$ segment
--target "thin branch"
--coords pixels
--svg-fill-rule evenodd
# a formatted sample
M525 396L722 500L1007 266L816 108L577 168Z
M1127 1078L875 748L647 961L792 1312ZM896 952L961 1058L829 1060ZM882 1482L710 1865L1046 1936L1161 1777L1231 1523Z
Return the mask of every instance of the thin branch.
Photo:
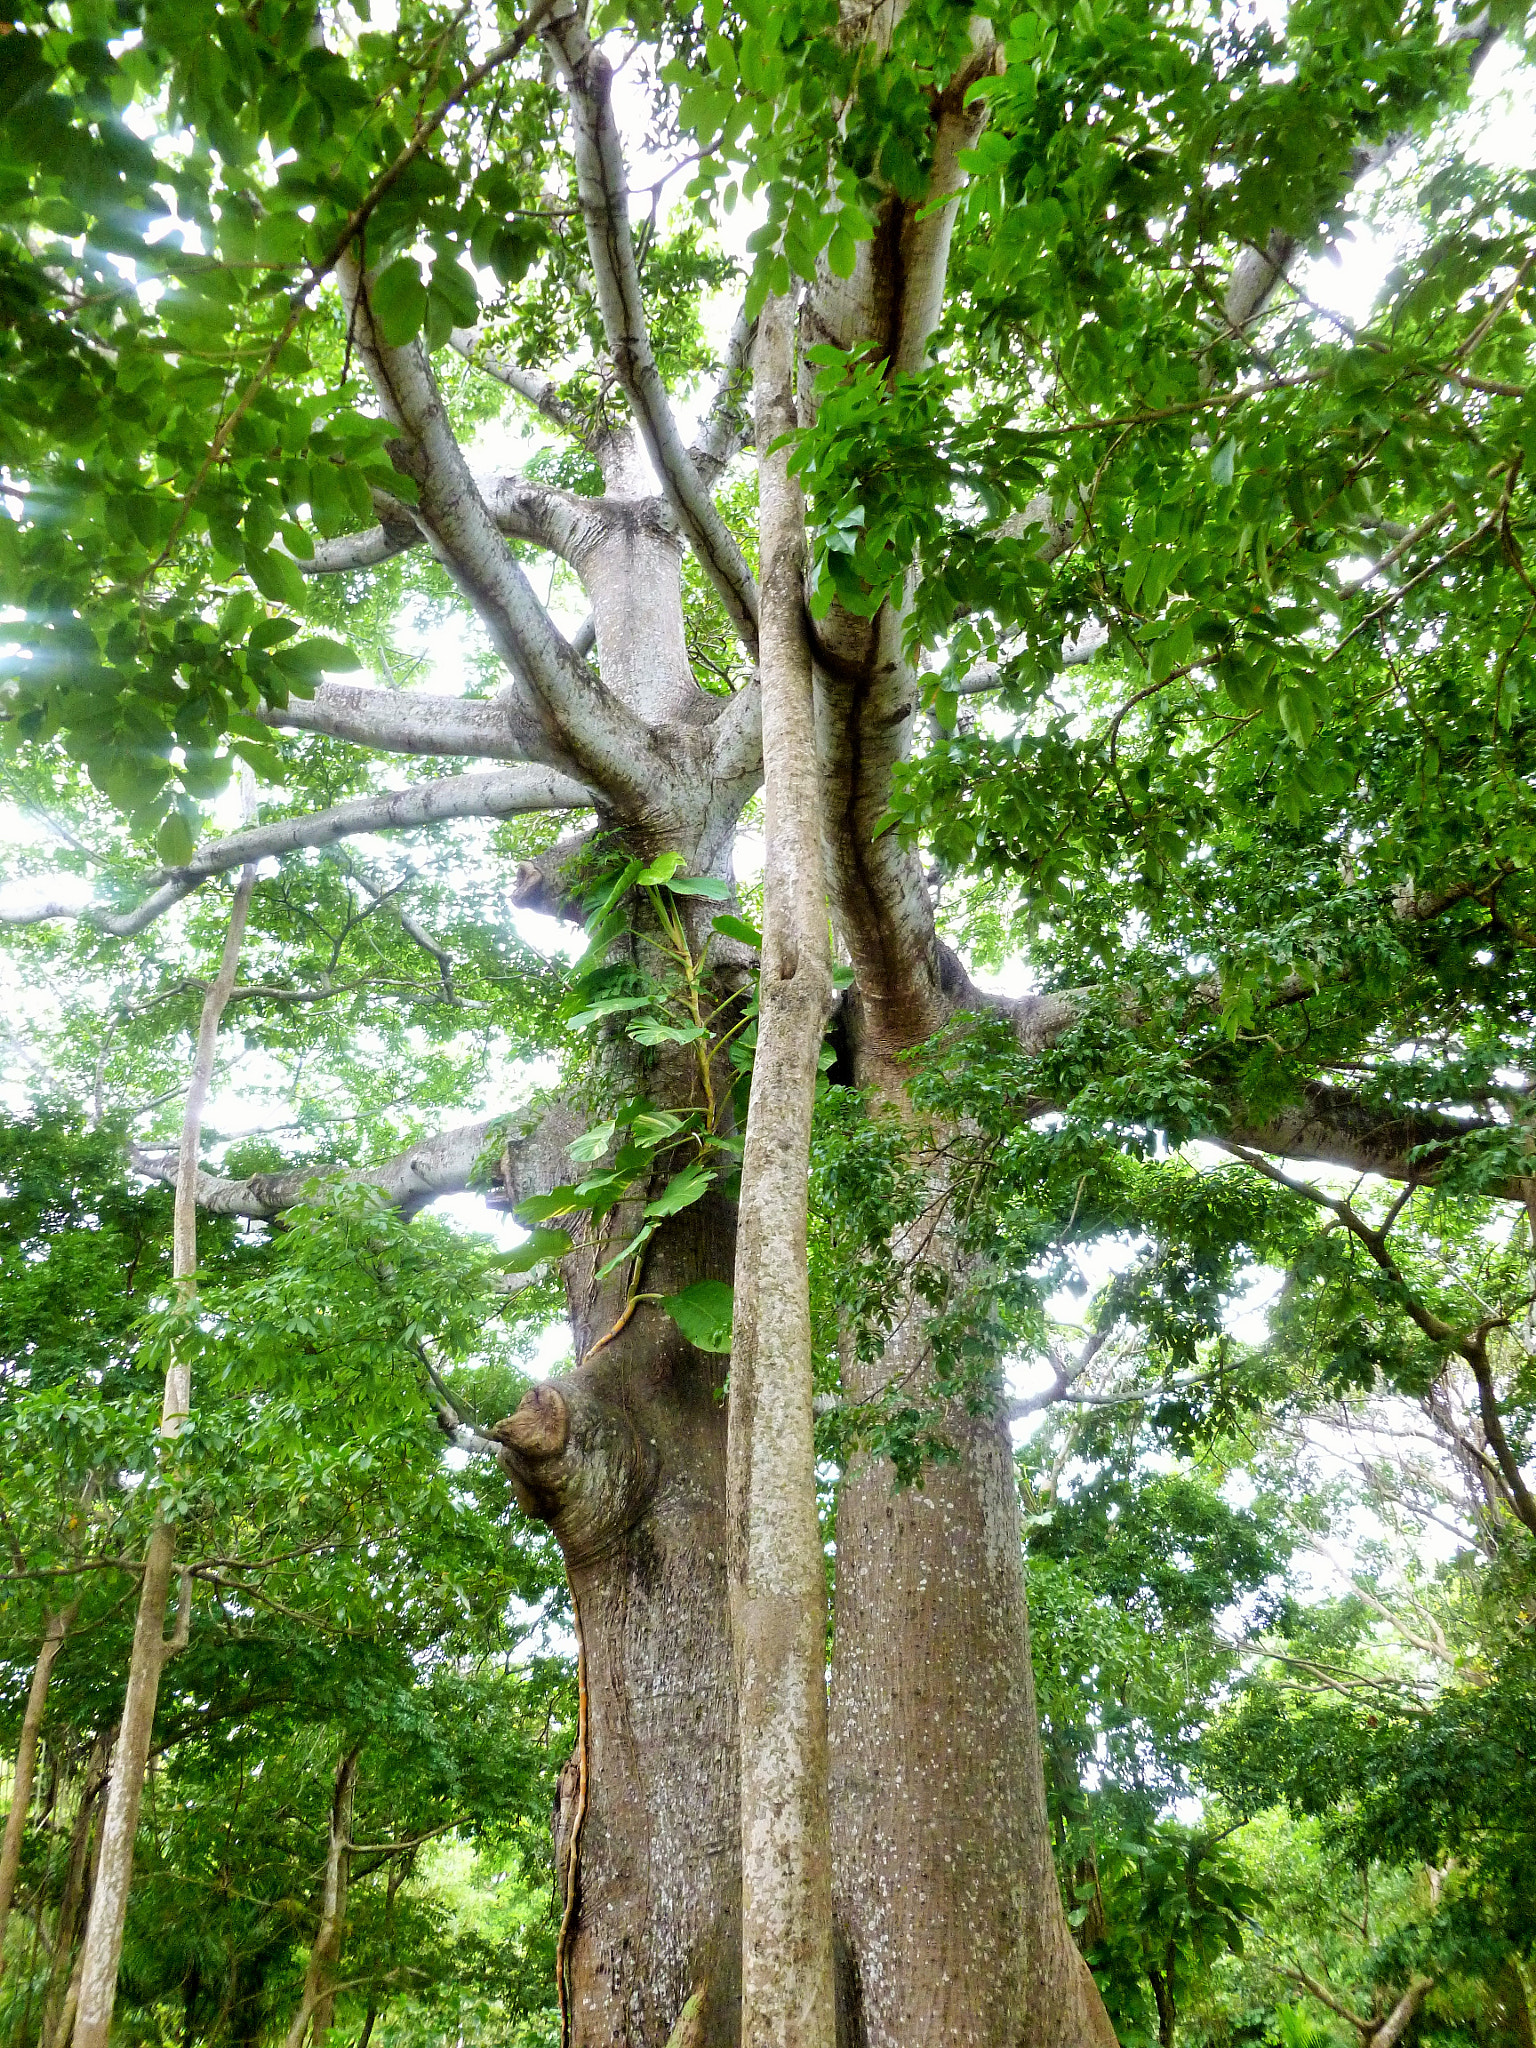
M307 307L311 292L338 264L386 196L427 147L450 112L471 94L491 73L520 53L541 25L554 0L537 0L519 29L492 49L417 127L410 140L370 188L321 257L309 269L289 297L289 317L236 405L220 423L207 455L183 501L170 536L146 576L152 575L169 557L191 505L213 467L220 460L234 430L262 388Z
M591 446L592 436L574 408L559 398L555 381L539 372L528 370L484 349L479 331L475 329L455 328L449 335L449 345L473 367L510 389L529 403L545 418L585 446Z

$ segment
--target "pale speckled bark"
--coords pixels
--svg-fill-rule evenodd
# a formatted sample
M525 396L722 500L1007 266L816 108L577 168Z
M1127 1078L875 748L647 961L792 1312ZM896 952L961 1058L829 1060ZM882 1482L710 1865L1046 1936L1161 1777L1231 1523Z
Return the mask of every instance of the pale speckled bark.
M1092 1979L1070 1936L1052 1860L1029 1642L1018 1497L1009 1441L997 1405L981 1416L950 1400L941 1424L958 1458L926 1468L921 1487L898 1492L889 1463L865 1459L845 1475L839 1497L831 1732L836 1901L841 1939L840 2048L1108 2048L1116 2042ZM893 1375L911 1374L915 1392L928 1381L923 1307L914 1301L876 1362L847 1367L856 1393L869 1393ZM929 1259L955 1256L937 1238L925 1247Z
M793 426L793 314L786 300L770 299L760 320L756 356L762 579L760 621L766 860L760 1010L740 1197L729 1433L730 1587L741 1747L743 2048L832 2048L834 2035L830 1845L828 1837L824 1563L818 1523L812 1407L812 1344L807 1254L809 1152L820 1046L832 996L810 653L804 618L805 528L803 500L780 443Z

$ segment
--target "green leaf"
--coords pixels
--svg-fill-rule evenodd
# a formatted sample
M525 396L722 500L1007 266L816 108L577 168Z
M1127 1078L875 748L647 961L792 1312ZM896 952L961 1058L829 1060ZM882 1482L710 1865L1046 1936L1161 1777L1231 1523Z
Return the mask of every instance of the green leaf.
M1297 747L1304 749L1310 745L1318 726L1318 709L1312 698L1303 690L1292 687L1282 687L1278 693L1277 708L1281 722L1288 736Z
M607 1149L613 1138L617 1127L615 1120L609 1119L584 1132L567 1147L570 1156L583 1163L597 1161Z
M179 808L172 810L162 822L156 836L156 849L166 867L177 868L184 867L192 858L196 848L196 838L192 825Z
M253 582L264 597L293 609L301 609L306 601L306 586L301 572L288 556L270 548L247 547L245 555L247 570Z
M632 1042L644 1046L655 1046L665 1044L683 1045L694 1043L708 1035L703 1025L670 1026L650 1016L637 1021L629 1027L628 1035Z
M651 998L647 996L624 996L604 999L585 1008L570 1019L572 1028L583 1029L605 1017L648 1007Z
M521 1273L531 1271L538 1264L562 1258L573 1249L573 1241L565 1231L536 1227L531 1232L529 1239L498 1262L508 1273Z
M387 266L369 286L368 301L375 325L386 344L392 347L405 347L416 337L426 317L428 294L414 258L402 257Z
M744 919L732 913L725 913L712 919L712 929L723 936L737 940L755 950L762 946L762 934L758 929Z
M592 1197L581 1193L573 1186L556 1187L547 1194L532 1197L520 1204L513 1212L514 1220L527 1228L559 1217L583 1211L592 1206Z
M661 1305L688 1342L704 1352L728 1354L731 1347L734 1296L732 1286L717 1280L707 1280L695 1283L678 1294L664 1297Z
M643 887L656 886L668 883L683 861L683 854L669 850L660 854L633 877L634 885Z
M654 1220L643 1224L630 1241L601 1267L594 1277L599 1280L605 1278L648 1242L658 1227Z
M718 1176L696 1160L671 1178L657 1198L646 1205L644 1215L659 1219L673 1215L697 1201Z
M693 896L719 901L728 899L732 892L730 883L723 879L714 877L674 877L667 885L674 895Z
M479 316L479 296L474 280L457 258L439 255L433 267L431 285L432 292L441 298L450 313L453 327L472 327Z

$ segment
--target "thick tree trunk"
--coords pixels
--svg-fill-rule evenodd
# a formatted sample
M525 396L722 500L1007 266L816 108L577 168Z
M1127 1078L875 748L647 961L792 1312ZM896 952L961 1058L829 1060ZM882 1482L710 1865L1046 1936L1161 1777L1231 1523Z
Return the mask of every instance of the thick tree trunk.
M5 1971L5 1937L19 1866L27 1816L30 1809L38 1750L52 1669L64 1641L75 1610L73 1604L48 1618L29 1690L15 1762L11 1801L0 1849L0 1977Z
M176 1546L175 1527L157 1513L145 1555L124 1705L101 1832L99 1862L85 1938L73 2038L74 2048L107 2048L117 1984L138 1821L160 1681L167 1657L186 1644L191 1583L184 1576L176 1634L167 1641L164 1628ZM174 1212L173 1269L180 1301L187 1306L196 1292L196 1181L202 1110L212 1076L219 1023L233 988L256 869L246 866L236 888L219 971L205 998L182 1126ZM190 1410L190 1366L174 1356L166 1376L160 1436L173 1440Z
M830 1842L828 1833L825 1572L817 1509L812 1402L812 1345L807 1248L809 1155L819 1052L832 997L810 651L804 623L805 532L803 499L780 442L794 428L792 308L777 297L765 306L758 331L755 366L761 545L760 646L766 825L765 909L758 1032L742 1173L729 1417L730 1585L741 1747L743 2048L834 2048Z
M494 1430L522 1506L550 1524L564 1553L583 1653L585 1750L564 1773L556 1818L557 1876L569 1923L561 1959L570 2048L664 2048L691 1995L700 1998L693 2036L700 2048L731 2048L740 2036L740 1836L735 1707L726 1577L724 1360L694 1349L654 1302L643 1302L620 1331L604 1343L623 1309L622 1275L597 1287L577 1273L567 1283L579 1368L530 1392L516 1413ZM644 1290L672 1294L701 1279L728 1279L735 1246L731 1204L711 1193L660 1231L649 1248Z
M1011 1446L998 1404L977 1415L960 1399L943 1406L941 1423L956 1460L927 1466L920 1487L898 1492L889 1462L864 1458L845 1474L839 1494L831 1733L835 1890L840 1935L840 2048L1116 2048L1094 1981L1071 1936L1054 1869L1030 1650L1019 1507ZM904 1378L920 1396L931 1377L925 1306L912 1298L876 1362L845 1366L853 1395L870 1396L891 1377ZM937 1229L924 1242L925 1259L959 1261ZM865 1075L894 1093L893 1076L874 1064Z

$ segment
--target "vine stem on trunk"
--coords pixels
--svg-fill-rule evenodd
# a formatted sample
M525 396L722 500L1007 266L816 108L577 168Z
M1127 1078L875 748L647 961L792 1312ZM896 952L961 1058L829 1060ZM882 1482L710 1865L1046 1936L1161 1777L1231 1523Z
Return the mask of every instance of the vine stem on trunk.
M157 1510L146 1553L121 1724L103 1818L98 1868L84 1943L72 2048L108 2048L139 1815L161 1674L169 1657L185 1645L190 1619L191 1580L183 1573L175 1632L167 1639L164 1624L176 1547L176 1526ZM173 1224L173 1270L178 1304L188 1314L196 1297L196 1188L202 1114L213 1072L220 1021L235 984L241 946L256 877L255 865L246 865L237 883L218 973L205 997L181 1129ZM174 1350L166 1374L160 1432L163 1446L174 1441L190 1411L190 1361Z
M796 425L793 391L794 311L788 299L773 298L763 310L754 351L761 545L760 666L765 773L766 863L760 1006L739 1210L728 1434L728 1554L732 1627L739 1700L742 1870L742 2048L832 2048L835 2031L827 1749L825 1573L815 1490L807 1225L809 1148L819 1053L832 993L811 659L804 604L806 543L803 499L783 444Z

